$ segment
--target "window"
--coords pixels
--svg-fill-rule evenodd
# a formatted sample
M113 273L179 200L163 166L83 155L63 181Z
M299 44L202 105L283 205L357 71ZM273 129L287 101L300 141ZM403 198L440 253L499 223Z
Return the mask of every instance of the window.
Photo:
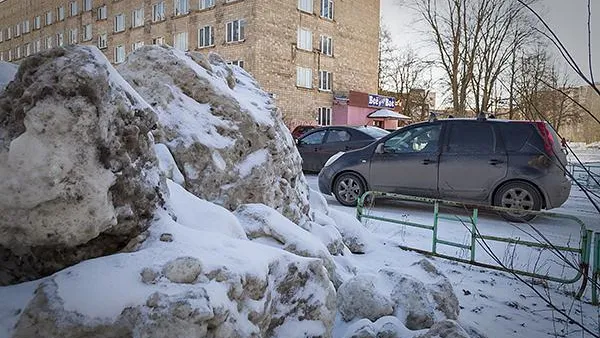
M132 51L134 51L144 46L144 42L143 41L139 41L132 44Z
M33 44L33 53L37 53L41 51L41 40L39 39L37 40L35 40Z
M429 125L412 128L400 133L389 139L384 144L384 153L426 153L439 151L439 137L441 129L441 124L436 124L434 125Z
M321 130L307 135L302 138L299 139L298 143L302 145L313 145L322 144L323 142L324 137L326 133L326 130Z
M327 71L320 71L319 74L319 90L330 91L331 91L332 87L332 73Z
M189 9L188 2L190 0L175 0L174 7L174 12L175 16L188 14L188 7Z
M21 35L21 24L16 24L15 27L15 37L17 37Z
M64 44L64 34L61 32L60 32L56 34L56 45L59 46L63 46Z
M307 50L308 51L312 51L312 32L308 30L302 28L298 28L297 37L297 45L299 49Z
M226 25L226 42L230 42L243 41L245 37L245 20L237 20L229 22Z
M153 22L157 22L160 21L165 20L165 6L164 1L162 1L158 3L153 5Z
M215 5L215 1L213 0L199 0L199 9L205 9L213 7Z
M107 7L105 4L97 9L97 20L106 20L107 18Z
M47 11L45 15L45 25L51 25L53 20L53 16L52 11Z
M162 37L155 37L157 38L153 38L152 43L154 45L164 45L164 38Z
M214 44L214 39L213 30L212 26L206 26L198 30L198 47L202 47L213 46Z
M23 46L23 53L25 57L27 57L31 55L31 45L32 44L28 43Z
M187 51L188 49L188 33L186 32L182 32L180 33L176 33L174 36L174 48L178 49L182 51Z
M9 49L7 52L7 59L9 62L12 61L12 50Z
M313 14L313 4L312 0L298 0L298 9L305 12Z
M333 55L333 51L332 38L328 36L321 36L320 43L320 49L321 53L328 56L332 56Z
M24 21L23 20L22 27L23 34L29 33L30 31L30 20L28 19Z
M83 38L82 36L83 41L88 41L92 40L92 35L93 33L92 28L92 24L85 24L83 28Z
M122 13L117 15L116 15L114 19L114 31L115 33L122 32L125 30L125 17Z
M115 53L114 57L115 59L115 63L121 63L125 61L125 50L124 46L120 45L116 47L115 48Z
M70 3L70 16L75 16L79 14L78 3L77 1L73 1L71 2Z
M20 59L21 57L21 48L18 46L16 46L15 49L15 59Z
M448 153L463 153L474 154L472 153L487 154L494 153L495 143L494 130L489 124L475 123L453 123L450 128L447 150Z
M312 69L309 68L297 67L297 81L296 85L299 87L308 88L312 88Z
M57 21L63 21L65 18L65 11L64 6L61 6L57 8Z
M41 29L41 16L36 16L34 19L34 29L37 30Z
M326 126L331 125L331 120L332 112L331 108L327 107L319 107L318 110L317 120L318 124L322 126Z
M333 0L321 0L321 17L333 20Z
M1 50L0 53L0 61L4 61L4 54Z
M242 60L234 60L236 61L231 61L227 62L228 65L232 65L237 66L241 68L244 68L244 61Z
M99 49L103 49L107 48L107 35L106 33L98 36L98 47Z
M325 143L345 142L350 141L351 137L350 133L344 130L331 129L328 134ZM331 108L319 108L319 110L323 110L323 117L325 117L321 120L325 122L328 121L331 123Z
M45 49L51 49L53 44L53 42L52 44L53 38L50 36L45 39Z
M4 30L2 29L0 29L0 42L3 42L4 38ZM1 51L0 53L1 55Z
M144 13L143 6L142 8L136 9L132 12L132 26L133 28L143 26L144 24Z
M83 11L91 11L92 9L92 0L84 0L82 1L83 5Z
M78 30L76 27L75 29L71 29L69 32L69 44L77 44L78 42Z
M10 40L12 37L12 27L8 27L6 30L6 40Z

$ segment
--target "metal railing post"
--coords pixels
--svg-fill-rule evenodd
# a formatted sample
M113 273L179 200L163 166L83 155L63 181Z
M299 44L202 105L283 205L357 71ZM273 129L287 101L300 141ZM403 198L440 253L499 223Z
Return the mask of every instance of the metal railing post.
M474 208L471 223L472 223L471 236L471 253L470 257L472 262L476 261L475 260L475 250L476 246L477 230L478 213L478 209Z
M439 214L439 204L436 200L434 203L434 211L433 230L432 249L432 253L436 255L437 245L437 238Z
M600 232L596 232L594 235L594 253L593 260L592 277L591 282L592 280L592 305L599 305L598 294L598 284L600 276Z

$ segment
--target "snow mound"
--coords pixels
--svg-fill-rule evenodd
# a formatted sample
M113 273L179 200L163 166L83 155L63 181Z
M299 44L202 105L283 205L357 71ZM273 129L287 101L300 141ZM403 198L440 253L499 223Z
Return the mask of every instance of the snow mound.
M118 69L123 76L157 112L160 130L154 133L158 143L162 143L168 148L184 178L186 190L203 199L214 202L230 210L235 210L239 205L249 203L262 203L274 208L295 223L304 222L308 215L308 186L301 170L301 159L289 133L268 94L262 90L251 76L239 67L229 67L217 54L184 53L168 47L146 46L131 54Z
M0 256L5 257L4 262L0 267L0 285L38 278L86 259L116 252L124 248L147 228L160 198L159 192L162 188L151 139L147 136L155 124L156 116L150 107L116 72L102 53L94 47L72 46L42 52L23 60L16 77L0 95L0 220Z

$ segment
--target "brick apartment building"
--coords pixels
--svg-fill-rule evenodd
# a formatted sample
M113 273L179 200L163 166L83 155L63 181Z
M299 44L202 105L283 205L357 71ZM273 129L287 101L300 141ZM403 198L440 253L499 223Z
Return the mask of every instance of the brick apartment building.
M98 46L113 64L123 62L127 54L145 44L167 44L179 49L218 53L231 63L248 70L275 99L289 127L299 124L330 124L334 93L343 95L351 90L368 93L377 93L378 44L380 0L56 0L0 0L0 60L16 62L29 55L46 49L69 44L88 44Z

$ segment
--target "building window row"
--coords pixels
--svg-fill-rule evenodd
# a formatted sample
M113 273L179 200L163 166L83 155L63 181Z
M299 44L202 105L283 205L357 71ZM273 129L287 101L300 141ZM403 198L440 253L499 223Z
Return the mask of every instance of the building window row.
M321 4L319 13L321 17L329 20L333 20L334 14L334 0L320 0L320 4ZM314 12L313 5L313 0L298 0L298 7L297 5L298 10L311 14L315 13Z
M303 50L309 51L313 52L313 44L312 33L310 30L300 27L299 26L297 36L297 48ZM320 38L318 51L322 54L329 56L333 56L333 40L331 36L321 35Z
M297 87L311 89L313 80L312 75L312 69L299 66L297 68L297 81L296 83ZM333 79L333 73L325 70L320 70L318 73L319 77L318 88L321 91L332 91Z

